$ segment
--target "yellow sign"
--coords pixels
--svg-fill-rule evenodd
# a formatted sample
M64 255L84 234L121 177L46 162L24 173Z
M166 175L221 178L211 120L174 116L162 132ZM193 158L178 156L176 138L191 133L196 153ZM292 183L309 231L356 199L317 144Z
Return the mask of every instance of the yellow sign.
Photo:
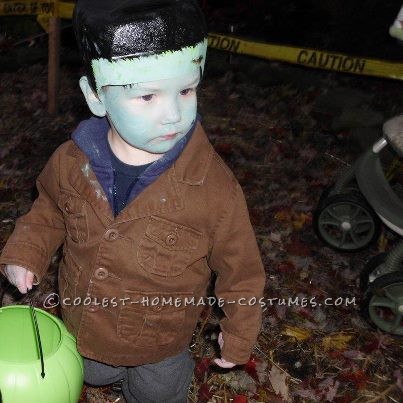
M249 41L235 37L212 33L208 37L209 47L230 52L295 64L308 67L362 75L375 76L403 80L403 63L358 57L313 49ZM0 15L38 15L38 21L44 29L48 30L49 16L57 16L67 19L72 19L74 3L44 0L25 0L17 1L12 0L8 1L0 1Z
M58 2L58 16L65 19L71 19L72 17L75 4L73 3L62 2Z
M389 61L364 58L307 48L300 48L282 45L248 41L234 37L211 33L209 36L209 46L213 48L240 54L244 54L278 61L291 63L313 68L331 70L339 72L382 77L403 80L403 63Z
M0 15L38 15L37 20L44 30L48 32L49 20L50 16L58 16L62 18L68 19L72 18L73 11L75 3L71 3L45 0L39 0L35 1L31 0L25 0L17 1L12 0L8 1L0 1Z
M36 1L4 1L0 2L0 15L32 15L55 14L55 1L50 1L38 0Z

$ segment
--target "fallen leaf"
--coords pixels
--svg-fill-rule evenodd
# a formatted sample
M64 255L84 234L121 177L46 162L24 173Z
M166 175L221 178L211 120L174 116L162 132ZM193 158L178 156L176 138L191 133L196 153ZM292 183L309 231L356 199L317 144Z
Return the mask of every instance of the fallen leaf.
M271 232L269 236L269 239L273 242L277 242L277 243L281 242L281 234L277 233L275 233Z
M275 306L275 310L276 314L279 319L283 319L285 317L287 310L287 306L283 305L276 304Z
M288 336L293 337L298 341L304 341L310 338L312 334L310 330L296 327L287 326L282 333L284 335Z
M233 403L248 403L248 398L246 396L242 395L235 395L233 399Z
M290 244L286 245L286 249L287 251L290 255L303 256L311 256L312 252L311 248L303 243L298 239L294 239Z
M342 350L347 348L348 342L352 339L352 335L350 335L340 332L342 333L338 333L324 337L322 340L322 345L325 351L327 351L335 349Z
M267 372L268 362L265 360L257 360L256 363L256 371L259 381L261 384L265 383L268 377L268 370Z
M397 379L396 384L401 391L403 392L403 377L401 373L400 369L396 369L393 374Z
M284 274L291 273L295 271L296 269L293 263L289 261L285 261L287 262L281 262L278 266L278 272Z
M290 222L292 218L292 216L290 210L286 209L285 209L277 212L274 216L275 219L280 222Z
M209 386L207 383L203 383L200 387L198 393L198 402L202 403L206 403L207 402L211 399L213 394L212 393L209 388Z
M196 364L194 372L195 375L198 379L203 381L205 373L209 371L211 364L211 359L207 357L204 357L200 362Z
M339 376L340 380L346 382L351 382L358 390L364 389L368 382L368 376L361 370L356 370L358 371L350 372L345 372L340 374Z
M324 380L318 385L318 389L321 391L321 395L325 398L326 401L332 402L334 399L337 393L340 383L332 377L329 377Z
M244 369L247 374L257 381L259 381L259 378L256 369L256 363L254 359L252 358L244 365Z
M311 216L310 214L300 213L293 218L292 222L294 229L299 230L301 230L307 222L311 222Z
M269 373L269 379L274 391L277 395L280 395L283 399L288 400L289 398L289 389L287 383L286 384L287 374L282 371L275 366L272 366L272 367Z
M272 392L268 390L265 388L260 388L257 393L256 398L259 402L268 402L283 403L283 399L280 397L279 397Z
M351 359L355 359L362 358L362 353L360 351L356 350L349 350L345 351L341 354L346 358Z
M390 342L390 339L388 335L378 332L380 333L376 333L373 339L369 341L363 346L362 350L366 353L371 353L374 351L382 348L387 349Z
M320 398L316 395L316 391L314 389L310 388L298 388L300 389L296 389L293 393L294 396L298 396L304 398L309 399L315 402L320 401Z
M246 391L250 392L255 393L257 389L256 382L250 375L245 372L240 370L235 370L237 371L232 371L224 373L225 374L220 375L221 380L226 384L234 391L240 393Z

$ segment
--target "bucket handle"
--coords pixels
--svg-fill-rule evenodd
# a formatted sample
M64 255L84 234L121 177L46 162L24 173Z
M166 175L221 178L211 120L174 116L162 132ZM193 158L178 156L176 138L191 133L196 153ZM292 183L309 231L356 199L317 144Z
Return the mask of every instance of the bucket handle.
M32 319L34 324L36 337L40 355L41 365L41 377L44 378L45 376L44 362L43 353L40 335L39 328L38 324L35 309L32 301L30 298L30 308Z

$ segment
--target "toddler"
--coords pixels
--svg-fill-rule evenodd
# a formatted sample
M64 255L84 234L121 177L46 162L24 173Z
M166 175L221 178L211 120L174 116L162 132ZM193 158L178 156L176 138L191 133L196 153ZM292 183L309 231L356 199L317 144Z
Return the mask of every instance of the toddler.
M77 0L73 22L86 73L80 80L80 86L93 117L80 123L70 140L58 147L36 181L39 195L29 212L20 218L1 255L0 262L4 275L23 293L40 283L56 250L63 244L63 257L60 263L58 281L63 321L77 340L77 348L84 358L84 380L91 385L103 385L122 380L123 393L128 402L185 402L194 367L188 346L203 306L212 271L216 273L215 292L225 315L220 323L221 358L214 360L218 366L229 368L248 361L261 325L261 308L259 303L265 282L264 270L241 188L233 174L214 150L203 130L197 110L196 91L203 74L207 44L206 25L196 0Z

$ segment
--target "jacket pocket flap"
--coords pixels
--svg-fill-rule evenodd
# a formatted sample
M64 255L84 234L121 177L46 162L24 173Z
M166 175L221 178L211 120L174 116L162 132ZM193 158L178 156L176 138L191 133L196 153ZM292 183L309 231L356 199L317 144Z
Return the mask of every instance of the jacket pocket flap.
M63 213L70 217L79 217L84 215L83 209L84 207L85 201L76 196L66 192L61 191L59 196L58 203L59 208L63 211Z
M197 249L199 241L202 235L201 233L193 229L161 218L151 217L146 230L146 235L148 237L164 247L173 250L192 250Z

